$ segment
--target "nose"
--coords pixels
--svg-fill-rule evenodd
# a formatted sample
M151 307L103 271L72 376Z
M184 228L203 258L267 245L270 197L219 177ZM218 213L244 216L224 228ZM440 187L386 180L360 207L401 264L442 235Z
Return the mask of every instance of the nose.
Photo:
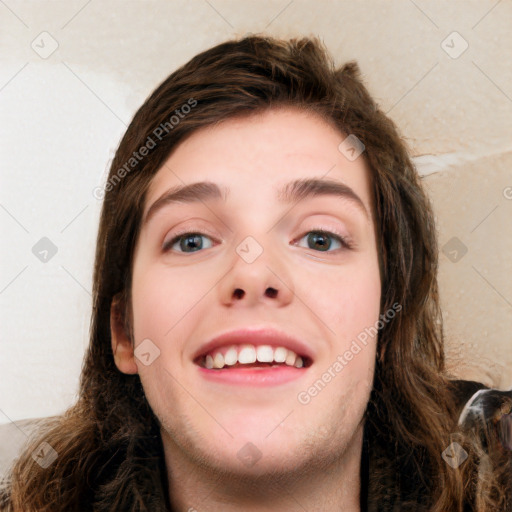
M276 307L282 307L288 304L293 300L294 292L294 287L290 272L285 264L283 255L278 254L278 250L273 251L266 247L262 246L251 237L247 237L237 248L231 262L231 268L220 282L218 288L221 302L225 305L231 307L254 306L260 303L267 303Z

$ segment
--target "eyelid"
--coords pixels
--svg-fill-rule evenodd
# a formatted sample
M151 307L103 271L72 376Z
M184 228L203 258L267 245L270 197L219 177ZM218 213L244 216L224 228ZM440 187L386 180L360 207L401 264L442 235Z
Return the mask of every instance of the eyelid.
M328 219L325 220L307 220L302 224L306 227L302 231L303 235L309 232L314 231L326 232L332 234L336 235L342 239L355 245L355 242L353 238L350 234L348 229L343 229L338 223Z

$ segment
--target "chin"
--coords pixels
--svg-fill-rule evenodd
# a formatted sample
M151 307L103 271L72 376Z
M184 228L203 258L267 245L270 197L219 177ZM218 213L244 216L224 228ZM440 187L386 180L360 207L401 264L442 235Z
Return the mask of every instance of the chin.
M252 479L260 477L264 480L268 478L272 479L280 475L287 475L299 471L310 462L305 459L305 451L292 446L268 444L264 446L259 446L249 441L243 442L238 450L238 444L235 450L222 450L215 453L209 451L204 454L205 459L210 461L211 469L218 473L230 474L238 478L250 477ZM293 456L294 452L301 452L301 457Z

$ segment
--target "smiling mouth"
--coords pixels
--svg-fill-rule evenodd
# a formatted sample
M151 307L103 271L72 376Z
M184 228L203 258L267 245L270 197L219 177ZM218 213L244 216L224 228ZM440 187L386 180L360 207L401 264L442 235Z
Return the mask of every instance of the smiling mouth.
M203 368L211 370L224 371L228 371L231 369L238 369L267 370L273 368L293 367L294 368L306 368L311 366L312 362L310 358L306 356L297 354L291 350L281 346L261 345L257 346L244 344L245 345L234 345L217 349L196 358L194 362Z

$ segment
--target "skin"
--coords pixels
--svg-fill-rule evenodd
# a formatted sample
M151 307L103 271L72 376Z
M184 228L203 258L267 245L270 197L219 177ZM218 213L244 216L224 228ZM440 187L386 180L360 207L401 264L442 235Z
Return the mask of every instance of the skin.
M206 180L231 187L227 202L217 199L188 204L174 204L159 210L142 229L135 247L132 292L132 313L135 348L148 337L161 353L149 366L141 363L112 306L112 344L117 367L124 373L139 373L148 401L160 422L172 505L178 511L320 511L359 510L359 477L364 413L373 382L377 338L372 338L307 405L297 401L298 394L306 390L344 354L360 332L378 322L381 286L369 170L362 156L350 162L337 148L346 137L317 115L289 108L281 108L199 129L179 145L153 179L146 197L145 212L170 187ZM225 331L250 326L274 326L306 341L314 353L314 363L300 379L271 388L259 388L214 384L202 378L191 356L205 341ZM276 189L294 179L327 178L348 185L361 199L369 216L347 199L322 195L290 205L277 202ZM161 247L177 234L177 229L202 233L203 248L185 253L178 243L165 253ZM331 248L321 251L306 235L318 229L337 230L356 244L351 250L341 247L335 236L326 239ZM250 265L239 256L235 249L249 235L263 247L263 253ZM262 456L254 465L243 464L236 453L250 441ZM278 291L275 295L264 293L269 286Z

